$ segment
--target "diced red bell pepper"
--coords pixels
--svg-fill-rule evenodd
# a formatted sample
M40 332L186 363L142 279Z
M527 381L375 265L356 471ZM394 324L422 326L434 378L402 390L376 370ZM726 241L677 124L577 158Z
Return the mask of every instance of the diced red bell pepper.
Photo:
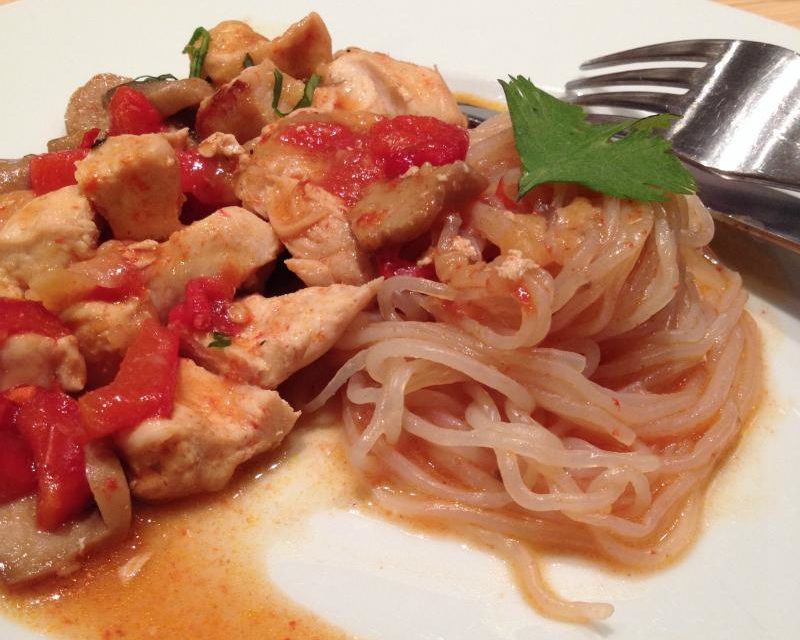
M71 185L76 184L75 173L76 169L75 163L86 158L90 149L80 148L38 155L30 159L30 176L31 188L37 196Z
M232 321L229 315L229 307L235 293L235 287L222 277L203 277L192 279L187 283L183 301L174 307L169 313L168 322L169 327L181 331L199 331L206 332L217 331L229 335L233 335L241 331L242 326Z
M80 149L91 149L92 147L98 139L101 133L101 128L91 128L85 132L80 145Z
M238 203L233 186L233 174L237 165L237 160L233 158L206 158L202 156L195 150L177 152L181 171L181 189L184 194L193 194L200 203L219 207Z
M11 336L23 333L33 333L53 338L59 338L70 334L69 330L56 316L51 313L39 302L6 298L0 298L0 344Z
M39 387L27 386L14 389L9 395L18 407L14 421L16 428L30 447L36 467L37 489L37 525L44 530L54 530L86 509L90 503L92 495L86 478L84 451L74 436L82 431L80 414L76 401L62 392Z
M78 401L83 419L83 431L79 440L86 442L126 429L131 429L147 419L169 417L172 413L177 383L179 337L177 333L151 320L147 320L125 354L116 377L110 384L84 394Z
M120 86L114 92L108 106L109 120L108 136L112 136L124 134L131 134L136 135L160 132L164 126L164 122L160 113L152 103L141 93L127 86Z
M16 405L4 397L0 395L0 505L35 492L37 483L32 454L24 440L16 430L14 423L16 410Z
M385 175L390 179L400 176L413 166L420 166L427 162L435 166L439 166L465 159L469 144L468 134L464 128L444 122L436 118L428 116L403 115L380 121L371 128L369 134L369 147L377 159L383 163Z

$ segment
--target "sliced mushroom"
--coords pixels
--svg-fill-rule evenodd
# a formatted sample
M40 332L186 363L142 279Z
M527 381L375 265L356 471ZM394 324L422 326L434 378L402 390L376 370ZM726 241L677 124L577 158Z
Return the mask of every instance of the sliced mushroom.
M104 99L109 90L131 79L108 72L94 76L86 83L75 91L70 98L65 115L65 122L67 134L77 134L82 135L86 130L94 128L108 129L108 116L104 103Z
M16 159L0 159L0 194L14 191L30 189L30 157Z
M146 96L165 119L187 108L198 106L201 101L214 93L213 88L205 79L195 77L177 80L155 80L133 84L132 88Z
M373 251L387 244L398 244L410 241L429 230L442 212L481 193L487 187L487 180L468 166L465 162L461 161L436 168L427 164L395 181L374 183L367 188L363 197L347 214L351 228L358 244L364 250Z

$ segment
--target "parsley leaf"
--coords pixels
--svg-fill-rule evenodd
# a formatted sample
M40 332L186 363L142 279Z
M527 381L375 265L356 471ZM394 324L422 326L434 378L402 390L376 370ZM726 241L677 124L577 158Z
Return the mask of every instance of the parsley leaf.
M189 41L182 51L190 56L190 68L189 77L201 77L202 69L205 58L207 54L211 39L210 33L204 27L200 26L195 29Z
M213 330L212 335L212 341L206 346L214 348L224 348L230 346L232 343L231 338L227 334Z
M504 90L512 122L516 146L523 166L518 195L522 197L537 185L547 182L570 182L582 184L592 189L615 197L645 201L664 200L670 192L687 194L696 191L694 178L671 151L671 142L653 132L670 125L677 116L667 114L610 124L590 124L580 106L563 102L539 89L526 77L511 77L509 82L499 81ZM628 132L618 140L611 139L622 132Z
M272 102L272 108L276 116L280 117L284 117L293 111L300 108L311 106L313 94L321 79L317 74L312 74L305 86L303 96L292 109L287 112L282 112L278 109L278 105L282 91L283 83L283 73L277 68L273 70L274 80L274 84Z

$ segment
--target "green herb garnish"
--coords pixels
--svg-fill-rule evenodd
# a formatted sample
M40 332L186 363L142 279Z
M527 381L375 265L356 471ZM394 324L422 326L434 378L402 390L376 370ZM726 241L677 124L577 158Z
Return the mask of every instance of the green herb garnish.
M677 117L669 113L611 124L590 124L581 107L561 101L536 87L528 78L511 77L509 82L499 81L504 90L512 122L516 146L523 166L518 197L522 197L537 185L548 182L569 182L582 184L596 191L620 198L645 201L664 200L669 193L693 193L696 189L694 178L671 151L671 143L653 130L667 128ZM611 139L624 132L625 136L615 140Z
M213 330L212 335L212 341L206 346L214 348L223 348L227 347L231 345L231 338L227 334Z
M313 74L305 85L303 95L294 107L287 112L282 112L278 109L278 105L282 91L283 81L283 73L277 68L273 70L274 78L274 83L272 103L273 112L279 117L284 117L293 111L297 109L311 106L313 94L321 79L317 74Z
M176 81L177 79L173 74L167 73L156 76L150 75L145 75L139 76L129 81L120 84L111 88L103 95L102 102L103 106L107 107L115 91L121 86L127 86L135 89L139 86L161 81Z
M210 33L203 27L201 26L196 28L187 44L184 48L182 52L188 54L190 58L190 68L189 77L201 77L202 69L205 58L207 54L211 39Z
M255 64L253 59L249 53L246 53L243 60L242 65L243 68L247 68L251 67Z

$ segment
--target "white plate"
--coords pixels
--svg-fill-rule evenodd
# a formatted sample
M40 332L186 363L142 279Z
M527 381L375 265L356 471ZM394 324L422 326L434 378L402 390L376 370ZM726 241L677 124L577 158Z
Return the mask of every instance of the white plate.
M779 251L744 244L734 236L720 248L736 259L754 293L750 308L764 332L770 396L760 418L712 488L705 532L687 558L670 569L633 580L582 563L562 561L548 570L554 585L568 597L610 600L617 611L606 624L588 627L557 624L541 618L520 599L515 582L500 562L456 543L410 533L379 520L347 511L317 513L301 526L297 539L272 546L265 555L266 570L281 589L308 609L357 636L375 640L449 638L481 640L608 637L616 639L733 638L782 639L800 637L800 587L797 545L800 538L800 493L795 469L800 448L800 403L793 383L800 352L800 260ZM203 0L112 2L105 0L69 0L61 3L27 0L0 7L1 156L10 157L43 150L46 139L62 134L62 112L70 92L94 72L111 71L132 76L150 73L186 74L186 60L179 52L193 26L235 17L246 19L266 33L276 33L311 9L322 13L338 47L354 44L425 64L437 64L454 88L498 98L501 92L493 79L521 73L554 90L574 75L581 60L620 49L666 40L705 37L747 38L800 48L800 31L702 0L647 3L635 0L434 2L427 0L343 3L327 0L268 3L261 0L225 2ZM0 620L0 638L17 640L39 637L7 621Z

